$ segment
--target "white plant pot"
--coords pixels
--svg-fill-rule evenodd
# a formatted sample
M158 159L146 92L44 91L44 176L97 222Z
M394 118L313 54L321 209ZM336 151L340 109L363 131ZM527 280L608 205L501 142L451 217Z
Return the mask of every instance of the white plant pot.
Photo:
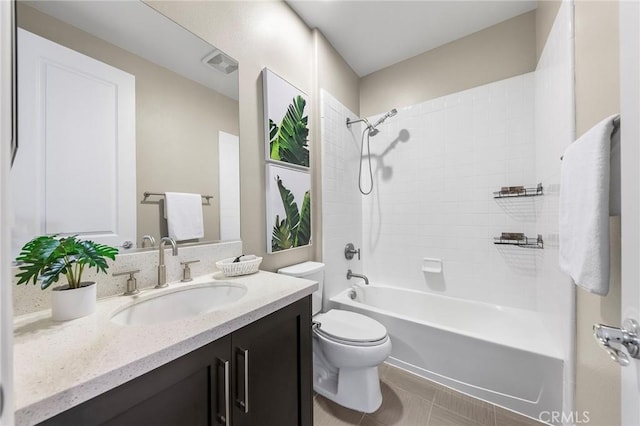
M82 282L80 287L75 289L69 289L68 285L59 286L53 289L52 294L52 319L55 321L65 321L74 319L89 315L96 311L96 304L97 294L96 290L97 286L95 282Z

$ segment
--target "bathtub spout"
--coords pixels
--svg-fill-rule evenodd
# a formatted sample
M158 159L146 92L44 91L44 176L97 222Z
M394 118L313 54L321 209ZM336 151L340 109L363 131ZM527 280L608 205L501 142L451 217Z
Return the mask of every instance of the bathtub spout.
M353 277L359 278L363 279L366 285L370 284L368 278L364 275L360 274L356 274L354 273L349 269L347 272L347 279L349 279L349 280Z

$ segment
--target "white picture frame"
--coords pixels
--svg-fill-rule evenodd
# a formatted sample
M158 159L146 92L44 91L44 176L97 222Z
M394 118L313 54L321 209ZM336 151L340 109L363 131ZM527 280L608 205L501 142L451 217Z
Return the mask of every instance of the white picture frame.
M266 164L266 219L267 253L274 253L295 248L311 245L311 204L312 200L311 193L311 178L309 172L275 164ZM289 204L292 212L297 214L297 218L288 216L278 180L284 189L286 194L290 194L293 198ZM284 198L289 199L286 195Z
M262 70L263 82L265 156L267 162L285 164L291 167L303 170L308 170L310 165L309 128L309 115L310 103L306 94L267 68Z

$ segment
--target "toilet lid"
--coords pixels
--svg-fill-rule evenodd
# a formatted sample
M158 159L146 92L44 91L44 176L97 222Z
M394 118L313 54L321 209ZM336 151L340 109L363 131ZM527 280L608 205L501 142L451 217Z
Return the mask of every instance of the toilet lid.
M319 314L314 317L314 321L318 322L322 325L316 330L327 337L339 340L356 343L373 342L384 339L387 335L387 330L382 324L375 320L366 316L356 313L348 311L334 309L327 312Z

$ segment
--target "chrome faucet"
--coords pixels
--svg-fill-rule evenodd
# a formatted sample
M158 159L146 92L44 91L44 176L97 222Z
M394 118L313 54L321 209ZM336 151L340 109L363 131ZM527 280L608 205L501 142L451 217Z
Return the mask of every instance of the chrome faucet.
M363 279L366 285L369 285L369 280L366 276L361 274L354 274L350 268L347 272L347 279L349 280L353 277L359 278Z
M172 255L177 257L178 253L178 248L174 239L167 237L163 237L160 242L159 247L159 254L158 275L157 273L158 279L157 284L154 288L164 288L168 286L166 282L166 269L164 257L165 243L171 244L172 248Z

